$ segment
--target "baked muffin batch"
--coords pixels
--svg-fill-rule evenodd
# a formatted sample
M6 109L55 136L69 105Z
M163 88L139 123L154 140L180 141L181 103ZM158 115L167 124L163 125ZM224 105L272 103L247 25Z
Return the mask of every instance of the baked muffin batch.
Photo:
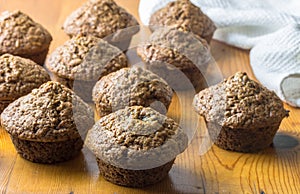
M33 162L50 164L69 160L77 155L85 144L96 157L100 174L110 182L120 185L134 187L142 187L159 182L168 174L176 157L188 147L188 138L186 132L172 119L166 116L174 91L183 90L192 90L197 92L192 105L197 113L205 118L209 134L217 146L227 150L243 152L255 152L270 146L283 118L289 115L277 95L249 78L246 73L239 72L218 84L207 88L207 84L203 75L209 66L211 58L209 44L216 28L212 21L197 7L188 0L179 0L170 3L152 15L150 21L150 28L153 32L148 42L142 43L137 47L137 53L145 64L145 68L131 67L124 52L128 49L132 36L139 31L138 22L132 15L111 0L89 0L65 19L63 29L71 38L53 51L46 61L45 66L52 76L53 82L43 66L52 38L48 31L25 14L19 11L2 13L0 17L0 98L1 126L8 132L17 151L23 158ZM89 104L94 101L96 112L101 118L94 124L94 112Z

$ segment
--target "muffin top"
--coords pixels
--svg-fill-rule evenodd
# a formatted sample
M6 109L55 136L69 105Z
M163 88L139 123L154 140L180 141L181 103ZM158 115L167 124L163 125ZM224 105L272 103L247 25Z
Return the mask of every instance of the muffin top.
M198 36L186 31L186 29L179 26L174 27L166 27L158 28L150 37L149 42L138 45L137 51L138 55L146 62L150 64L163 62L164 63L173 65L177 68L182 70L192 68L196 65L200 70L207 65L211 58L209 47L206 41Z
M193 4L188 0L178 0L173 2L168 3L165 7L157 11L151 16L149 24L151 29L155 29L158 26L169 26L178 25L183 27L203 38L208 42L210 42L211 37L214 32L217 29L211 19L202 12L201 9Z
M110 164L127 169L134 169L136 170L153 168L164 164L170 161L186 149L188 142L187 136L179 125L172 119L167 117L148 107L134 106L132 107L127 107L101 118L87 134L86 143L87 147L99 158Z
M78 35L67 41L61 46L56 49L49 57L46 64L47 69L61 77L71 79L75 79L82 80L86 81L97 80L101 77L128 65L126 57L122 51L103 40L92 36L84 36Z
M260 84L252 80L243 72L237 72L236 74L218 84L201 91L195 96L193 104L196 111L202 116L204 116L207 122L214 122L222 126L232 128L243 128L252 129L261 126L270 126L279 122L285 117L288 116L288 112L284 109L282 101L277 96L274 92L269 90Z
M45 82L50 81L50 77L44 69L40 66L31 60L8 54L3 54L5 55L0 56L0 100L13 100L18 98L31 92L32 89L37 88Z
M127 106L132 106L136 105L145 106L149 106L153 103L159 101L167 107L171 101L173 93L172 89L168 85L164 80L155 74L145 69L138 67L133 67L131 68L124 68L108 75L100 79L96 84L93 89L93 100L96 104L100 111L100 115L102 116L123 108Z
M27 55L38 53L47 49L49 45L52 40L50 33L43 27L39 24L33 21L29 16L25 14L20 11L16 11L12 12L4 11L0 16L0 54L7 53L16 55L29 54Z
M73 36L80 34L87 35L92 35L97 37L102 38L109 36L113 34L112 40L115 42L119 40L127 39L130 34L132 35L136 33L139 29L137 20L130 14L125 10L117 5L113 0L89 0L79 8L73 12L70 16L68 16L64 23L63 28L68 35ZM132 28L122 32L118 30L124 29L131 27Z
M48 142L52 142L63 141L80 137L82 137L88 129L94 124L93 110L69 89L57 82L50 81L42 85L37 89L32 90L29 94L18 99L12 103L5 109L1 115L1 124L11 135L21 139L33 141Z

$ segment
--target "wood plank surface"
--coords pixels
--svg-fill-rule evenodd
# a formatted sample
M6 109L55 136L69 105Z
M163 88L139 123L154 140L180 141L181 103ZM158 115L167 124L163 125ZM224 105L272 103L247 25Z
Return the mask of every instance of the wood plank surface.
M155 185L139 189L135 189L117 186L106 181L100 176L94 156L85 148L79 156L67 162L51 165L36 164L25 160L17 155L8 134L0 128L0 193L6 193L10 194L21 193L107 193L115 194L166 193L282 193L300 193L300 110L286 105L286 109L290 110L290 117L283 121L275 138L273 147L267 149L258 153L246 154L226 151L206 142L207 138L204 121L196 115L191 106L193 92L181 92L173 100L168 114L180 123L185 129L195 133L187 150L177 158L174 165L167 178ZM50 52L58 46L64 43L68 38L61 29L64 20L70 13L84 2L83 0L0 0L0 11L18 9L28 14L35 20L47 28L53 36ZM212 41L211 48L212 54L224 77L231 75L238 71L245 71L253 78L253 74L249 62L249 51L241 50L216 41ZM138 18L138 0L116 0L118 4L122 6ZM133 45L145 40L148 31L144 29L133 39Z

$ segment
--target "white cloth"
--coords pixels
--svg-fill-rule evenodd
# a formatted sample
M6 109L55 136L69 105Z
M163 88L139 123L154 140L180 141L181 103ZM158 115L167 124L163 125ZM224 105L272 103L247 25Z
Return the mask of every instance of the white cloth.
M268 88L275 91L282 100L294 106L300 107L300 74L299 70L300 64L300 54L298 48L300 44L295 37L299 37L300 29L296 24L300 24L300 0L247 0L243 1L239 0L191 0L191 2L200 7L204 13L208 15L214 22L218 28L213 38L234 46L245 49L253 49L250 56L252 68L257 79ZM141 0L139 8L140 18L143 24L148 25L150 17L154 12L163 7L168 3L175 0ZM293 34L294 38L285 33ZM280 53L280 57L277 57L278 53ZM271 68L270 66L281 68ZM272 60L276 56L276 60Z
M278 31L265 37L264 39L253 47L250 53L250 60L253 71L255 75L264 86L275 91L279 97L291 105L294 106L300 107L300 24L295 24L293 25L289 25Z

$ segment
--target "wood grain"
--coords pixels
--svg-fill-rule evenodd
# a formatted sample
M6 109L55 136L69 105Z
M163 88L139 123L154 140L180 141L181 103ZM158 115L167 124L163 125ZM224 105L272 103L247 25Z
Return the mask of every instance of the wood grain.
M211 144L207 139L206 129L203 120L194 113L191 106L193 92L183 92L174 97L168 114L176 120L188 131L192 140L187 150L177 158L174 165L167 178L155 185L140 189L135 189L117 186L106 181L98 175L98 170L94 156L85 148L79 156L70 161L53 165L45 165L28 162L17 155L8 135L4 130L0 128L0 193L112 193L122 194L159 193L279 193L300 193L300 114L300 110L286 105L286 108L290 110L290 117L283 121L275 138L273 146L259 153L247 154L225 151ZM61 30L62 22L70 13L84 2L83 0L28 0L24 1L14 0L0 0L0 11L20 9L45 26L51 33L54 39L51 45L50 52L69 38ZM245 71L254 78L249 62L249 51L238 49L212 40L211 51L217 66L226 78L237 71ZM117 0L117 2L137 17L138 0ZM149 32L144 28L141 33L134 38L133 45L145 40Z

